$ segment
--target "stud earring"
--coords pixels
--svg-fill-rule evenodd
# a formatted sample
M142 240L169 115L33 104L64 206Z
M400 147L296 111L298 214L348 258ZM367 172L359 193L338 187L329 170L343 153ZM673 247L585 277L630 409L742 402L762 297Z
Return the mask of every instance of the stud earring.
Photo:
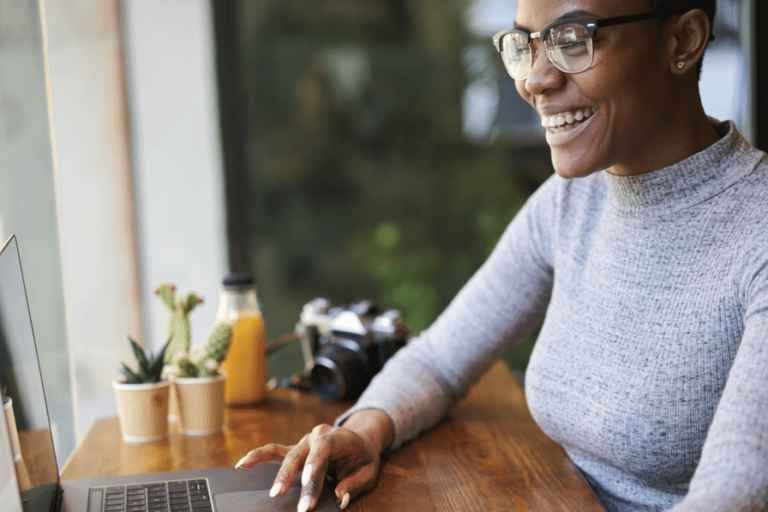
M681 70L685 68L686 64L684 61L680 61L676 63L676 65L677 69Z

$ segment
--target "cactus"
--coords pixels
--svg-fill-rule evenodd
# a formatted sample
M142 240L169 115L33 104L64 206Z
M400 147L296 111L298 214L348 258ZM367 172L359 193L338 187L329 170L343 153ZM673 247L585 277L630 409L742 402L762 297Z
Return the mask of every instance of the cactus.
M170 340L165 344L159 353L153 356L149 351L145 351L136 341L128 337L136 362L136 370L132 369L125 362L121 363L121 371L124 376L124 383L129 384L133 384L154 383L161 382L164 365L164 357L170 344Z
M206 346L206 352L208 357L220 364L225 358L231 342L232 328L230 324L225 322L222 322L215 325Z
M206 344L196 346L189 352L180 352L174 356L170 365L169 373L179 377L192 378L218 376L220 364L225 358L231 342L232 328L228 322L221 322L216 324Z
M189 315L197 306L203 302L202 298L193 292L189 293L186 297L180 298L176 298L176 286L170 283L163 283L154 292L168 308L171 314L168 331L170 339L170 344L165 354L165 363L170 363L175 354L189 352L191 345L191 330L189 320Z

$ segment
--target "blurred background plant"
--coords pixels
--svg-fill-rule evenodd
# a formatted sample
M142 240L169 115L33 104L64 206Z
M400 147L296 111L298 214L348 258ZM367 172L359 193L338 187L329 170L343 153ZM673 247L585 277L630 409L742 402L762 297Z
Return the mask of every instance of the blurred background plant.
M313 296L325 296L338 303L365 298L402 310L416 333L428 326L487 257L506 225L529 196L550 173L548 153L534 112L519 100L489 40L494 27L475 10L477 2L458 0L317 0L309 10L303 0L215 2L224 138L231 267L254 272L271 338L293 329L302 305ZM301 367L297 349L278 353L270 359L270 374L279 376ZM530 348L530 341L507 357L513 368L524 369ZM499 5L493 23L512 23L514 7Z

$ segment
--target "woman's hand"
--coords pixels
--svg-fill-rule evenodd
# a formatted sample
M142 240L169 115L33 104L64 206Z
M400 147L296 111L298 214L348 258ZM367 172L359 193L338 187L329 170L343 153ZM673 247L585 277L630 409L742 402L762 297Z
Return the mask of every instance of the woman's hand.
M350 500L374 487L379 473L380 465L380 455L391 442L393 435L392 421L382 411L366 410L357 413L350 417L344 427L335 427L323 424L317 426L294 446L270 444L252 450L237 463L236 468L249 468L264 462L283 461L270 491L270 497L282 496L287 492L301 472L301 496L297 512L305 512L315 507L321 495L326 473L338 479L334 492L342 510L346 508Z

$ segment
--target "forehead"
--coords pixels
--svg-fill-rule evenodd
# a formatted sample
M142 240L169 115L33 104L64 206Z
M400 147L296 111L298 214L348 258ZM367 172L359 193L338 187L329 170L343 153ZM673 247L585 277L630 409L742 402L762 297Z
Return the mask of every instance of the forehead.
M518 0L518 6L516 18L516 23L534 30L539 30L560 17L574 11L584 11L599 17L608 17L647 12L651 4L651 0Z

